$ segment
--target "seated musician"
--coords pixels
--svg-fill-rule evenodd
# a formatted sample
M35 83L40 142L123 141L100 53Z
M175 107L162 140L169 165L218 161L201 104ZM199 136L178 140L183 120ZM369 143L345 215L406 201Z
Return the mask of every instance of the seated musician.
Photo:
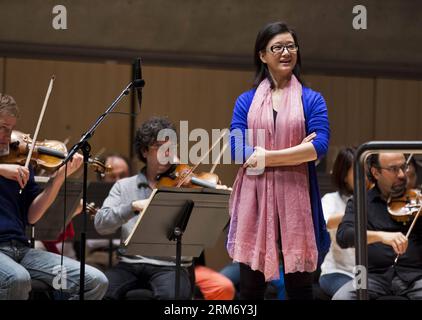
M23 166L15 164L0 163L0 295L0 299L11 299L16 300L27 299L31 290L31 279L37 279L56 289L61 289L72 299L78 298L79 290L79 262L66 257L63 258L63 264L67 276L58 280L57 267L61 265L61 257L56 254L30 248L28 239L25 233L25 227L29 224L35 224L43 215L55 199L64 180L65 172L64 166L59 169L42 192L34 180L34 170ZM9 145L12 131L15 127L18 116L18 110L15 100L11 96L0 93L0 155L7 155L9 151ZM86 265L85 282L85 299L101 299L106 292L108 281L104 274L98 270ZM68 165L68 175L73 173L82 165L82 155L75 155Z
M403 154L395 153L370 154L367 161L369 179L376 184L367 194L367 212L368 218L367 229L368 257L368 281L367 286L369 299L377 299L384 296L400 296L410 299L422 299L422 219L417 220L407 239L406 235L412 222L403 223L395 220L388 210L388 201L390 197L393 199L401 196L406 192L407 176L407 164ZM353 247L355 242L355 215L352 199L348 202L345 215L337 230L337 241L341 248ZM337 291L332 299L339 300L357 299L356 291L351 280Z
M407 188L410 189L416 188L420 189L421 187L418 183L419 178L418 173L418 166L416 162L415 157L412 155L408 161L408 169L406 173L408 182L407 184Z
M122 239L126 239L131 231L137 219L137 214L142 211L152 191L157 186L157 176L164 173L170 168L171 164L160 164L158 157L158 150L163 142L157 140L158 133L164 129L171 129L175 131L174 125L165 118L152 118L142 124L137 131L135 139L135 147L139 160L145 163L145 167L136 175L116 181L102 207L95 216L95 227L100 234L110 234L115 232L118 228L122 227ZM171 257L153 257L120 255L118 264L105 272L110 284L105 299L123 299L128 291L139 288L151 289L155 299L161 299L166 300L174 298L175 288L175 259ZM191 258L182 257L182 268L180 280L180 299L189 299L191 295L190 277L187 268L193 263Z
M108 268L117 263L116 258L115 250L120 244L120 239L87 239L86 246L86 262L91 265L96 267L99 269L104 271ZM130 176L131 169L129 160L122 155L115 153L104 156L104 161L100 160L104 163L106 167L112 167L111 171L103 173L97 172L97 180L110 183L114 183L119 180ZM96 213L99 208L94 203L95 207L92 213ZM79 242L76 242L78 250L79 252Z

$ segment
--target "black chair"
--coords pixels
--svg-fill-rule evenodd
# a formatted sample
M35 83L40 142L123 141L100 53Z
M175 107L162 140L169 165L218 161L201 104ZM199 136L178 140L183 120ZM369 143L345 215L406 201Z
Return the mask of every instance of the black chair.
M124 299L127 300L154 300L154 298L153 291L148 289L132 289L134 290L129 290L126 294Z
M155 298L152 290L148 289L141 288L139 289L133 289L128 291L125 295L124 300L155 300ZM196 293L194 265L193 263L189 268L188 266L188 271L190 276L191 288L191 300L192 298L193 300L197 293Z
M331 300L331 297L324 292L321 288L318 283L314 283L313 286L313 290L314 300L323 300L328 301L326 300Z
M321 274L321 270L319 266L316 271L313 272L313 292L314 300L331 300L332 297L331 297L324 292L321 288L319 284L319 279Z
M48 285L44 282L40 280L35 279L31 279L31 291L29 295L29 300L53 300L53 294L54 290Z

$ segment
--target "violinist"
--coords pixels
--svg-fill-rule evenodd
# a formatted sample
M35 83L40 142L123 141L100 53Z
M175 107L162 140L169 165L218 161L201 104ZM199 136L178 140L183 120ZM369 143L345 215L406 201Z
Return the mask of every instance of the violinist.
M129 160L125 157L119 154L111 154L106 157L104 161L106 166L110 166L112 169L111 171L103 174L100 174L99 179L100 181L109 182L115 182L123 178L129 177L131 172Z
M87 239L86 245L87 247L86 259L87 263L101 270L105 270L115 264L116 260L114 249L113 251L111 262L110 259L110 244L113 248L118 246L121 240L117 239ZM129 161L125 156L115 153L104 156L104 165L113 168L108 172L103 173L97 172L97 180L110 183L114 183L119 180L130 176L131 170ZM95 205L94 213L95 215L99 208Z
M354 188L353 173L353 164L355 152L355 148L351 147L345 147L341 149L336 157L331 174L332 182L336 188L335 192L326 194L321 198L324 216L331 239L331 244L330 249L321 266L321 272L319 282L321 289L331 298L337 290L347 282L353 279L353 268L355 264L355 252L353 248L341 249L336 242L336 234L337 228L343 217L347 202L352 197Z
M420 189L420 185L419 187L418 185L417 165L415 159L413 156L408 160L408 168L406 173L408 182L407 185L407 189L412 189L416 188Z
M54 285L57 281L57 272L54 273L55 267L61 265L61 256L52 253L30 248L25 232L26 224L34 224L40 219L56 197L65 177L65 166L59 169L42 192L34 180L33 169L19 165L0 163L0 299L27 299L31 290L31 278L39 280L56 289L61 289ZM6 155L10 152L9 145L12 131L15 127L18 116L18 110L15 100L10 95L0 94L0 148L2 155ZM107 280L103 273L92 267L86 265L85 286L85 299L101 299L107 288ZM70 299L78 299L79 287L79 262L64 256L63 264L67 275L66 285L62 285L63 292L67 293ZM82 156L76 154L67 167L68 175L73 173L82 165Z
M368 260L368 282L367 286L369 298L376 299L386 296L400 296L409 299L422 299L422 219L416 221L413 231L406 237L410 224L404 224L392 218L388 205L389 199L400 197L406 192L407 180L406 172L408 167L404 155L399 153L381 153L370 155L367 160L368 177L376 185L368 191L367 198L368 221L367 226ZM352 199L348 202L345 215L337 231L337 241L341 248L354 247L355 214ZM339 300L357 299L356 291L351 280L338 290L332 299Z
M112 188L102 207L95 216L95 228L101 234L111 234L121 227L122 239L127 238L137 219L137 215L142 211L153 189L157 187L157 176L164 173L171 167L171 163L160 163L158 150L164 142L156 140L160 130L169 129L175 130L174 125L165 118L154 117L144 122L136 132L135 143L135 150L139 160L145 163L145 167L136 175L118 180ZM119 253L119 262L105 273L110 283L105 298L114 300L123 299L128 291L141 288L152 290L154 299L167 300L174 298L175 286L175 259L171 257L128 256ZM191 295L190 277L187 269L192 263L192 257L182 257L182 270L180 280L180 299L189 299Z

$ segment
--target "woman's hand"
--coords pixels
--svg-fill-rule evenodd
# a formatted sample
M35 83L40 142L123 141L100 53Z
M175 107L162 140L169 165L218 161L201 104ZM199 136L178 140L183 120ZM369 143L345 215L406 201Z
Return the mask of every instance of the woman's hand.
M0 175L6 178L7 179L17 181L20 186L23 189L27 183L28 180L30 175L28 168L19 165L13 164L1 164L0 167Z
M318 135L314 132L310 134L306 137L305 137L301 143L302 144L309 142L310 142L314 141L312 140Z
M268 151L262 147L256 146L252 155L247 159L243 165L243 168L255 169L259 169L263 170L265 167L265 158Z
M252 155L247 159L243 165L243 168L255 170L256 174L260 174L264 170L267 165L267 156L273 156L271 157L277 156L276 154L277 150L267 150L261 147L256 146ZM314 132L304 138L300 144L301 145L312 141L318 135ZM297 165L303 162L298 162L296 163L291 163L288 165ZM271 159L268 159L268 165L271 166Z

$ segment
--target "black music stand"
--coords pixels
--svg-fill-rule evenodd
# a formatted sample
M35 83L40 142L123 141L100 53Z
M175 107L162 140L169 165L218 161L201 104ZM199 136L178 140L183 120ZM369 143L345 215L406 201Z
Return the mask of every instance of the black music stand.
M161 188L153 191L146 209L141 212L132 232L124 242L121 249L124 254L131 255L157 256L170 257L176 255L175 299L179 299L181 261L182 251L184 256L198 257L205 248L214 246L229 219L228 206L230 191L211 189Z
M114 182L103 182L95 181L88 183L87 192L87 203L94 203L96 207L101 208L102 205L105 199L108 195L110 190L114 184ZM94 224L94 216L90 214L90 218L87 220L86 239L107 239L119 238L121 237L115 234L107 235L100 235L96 230ZM73 219L73 223L75 231L75 240L80 240L80 233L83 227L83 215L78 215Z
M69 224L78 205L82 196L82 182L68 179L66 187L66 196L64 190L65 186L62 186L54 202L47 210L43 216L34 226L35 230L33 233L31 241L37 239L37 240L52 241L57 240L59 236L63 231L63 214L65 203L66 205L66 210L65 227ZM45 187L46 182L37 181L41 188Z
M88 203L94 203L96 207L101 208L104 201L107 197L111 189L114 184L114 182L93 181L88 183L87 192L87 199ZM110 268L112 265L112 256L114 248L113 243L113 239L120 239L120 227L115 233L107 235L101 235L96 231L94 222L95 216L90 214L87 220L86 229L86 239L98 239L104 239L108 240L108 251L109 257L108 264ZM77 215L73 220L73 224L75 231L75 239L81 246L81 236L83 229L84 219L83 215ZM77 251L81 253L81 250Z

